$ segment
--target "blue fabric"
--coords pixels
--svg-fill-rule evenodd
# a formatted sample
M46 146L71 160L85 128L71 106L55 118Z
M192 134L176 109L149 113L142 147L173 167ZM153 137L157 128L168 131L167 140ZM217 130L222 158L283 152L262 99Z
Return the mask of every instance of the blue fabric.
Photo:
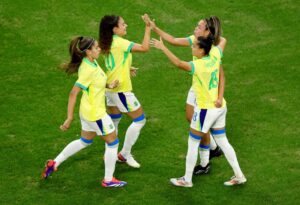
M135 122L138 122L144 120L145 118L144 112L142 115L132 120Z
M110 147L115 145L119 143L119 139L117 137L113 142L109 143L107 143L108 147L109 145Z
M197 140L201 140L201 136L196 135L190 132L189 134L190 136L191 137Z
M221 130L211 130L211 132L214 136L215 135L225 134L225 129Z
M122 116L121 112L120 114L109 114L109 116L113 119L118 119L122 117Z
M91 144L93 142L92 138L91 140L86 139L82 137L81 136L80 140L87 144Z
M209 149L210 147L210 145L201 145L200 143L200 148L205 149Z

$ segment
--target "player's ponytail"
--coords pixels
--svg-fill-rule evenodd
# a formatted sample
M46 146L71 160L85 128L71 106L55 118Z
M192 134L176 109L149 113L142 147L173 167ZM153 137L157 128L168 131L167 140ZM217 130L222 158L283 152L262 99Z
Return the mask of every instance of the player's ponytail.
M208 55L211 49L212 45L214 41L214 37L210 35L211 36L205 37L199 37L197 38L198 42L198 44L199 48L203 49L206 56L207 55Z
M211 37L213 37L213 43L214 45L218 45L220 41L221 33L222 35L221 24L219 18L216 16L212 16L209 18L205 19L207 28L210 32Z
M102 53L103 53L106 55L108 55L110 51L112 42L113 40L113 34L114 36L113 28L118 26L118 24L120 17L115 15L106 15L101 19L99 27L99 45L101 49Z
M62 65L62 69L68 74L72 74L78 72L78 70L83 58L86 56L86 50L91 48L95 41L94 38L86 37L80 36L82 37L77 37L71 40L69 47L69 53L71 57L70 62Z

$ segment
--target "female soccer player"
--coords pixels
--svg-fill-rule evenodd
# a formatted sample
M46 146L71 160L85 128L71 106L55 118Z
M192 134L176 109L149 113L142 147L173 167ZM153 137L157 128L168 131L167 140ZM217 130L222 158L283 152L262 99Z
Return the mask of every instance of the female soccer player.
M134 145L138 138L141 130L146 122L143 110L139 102L132 91L132 86L130 76L130 71L132 60L132 52L146 52L149 50L150 32L151 32L150 25L146 25L144 37L142 44L131 42L123 38L126 34L127 25L122 17L114 15L106 15L101 20L99 30L99 38L100 46L104 55L107 75L109 83L117 79L120 83L120 86L110 89L106 92L107 100L107 108L116 128L117 129L123 113L126 113L133 121L126 131L125 139L123 147L118 156L119 162L126 162L130 167L139 168L140 164L134 159L131 153L132 146ZM142 18L149 18L145 14Z
M221 107L217 107L215 102L218 98L219 78L219 69L222 53L226 43L226 41L223 37L217 47L211 48L214 40L212 34L208 37L198 37L193 43L192 50L193 56L197 56L197 60L190 62L183 61L178 58L164 46L162 39L159 41L155 39L151 40L151 44L158 49L162 50L172 63L179 68L189 72L197 79L193 81L192 88L196 94L197 106L195 109L190 126L190 131L188 143L188 152L186 158L186 168L185 175L180 178L173 178L170 180L172 184L176 186L189 187L193 187L192 180L193 171L197 160L197 151L202 137L211 129L211 133L213 134L218 145L220 146L224 153L226 158L233 169L235 175L228 181L223 184L229 186L246 183L246 179L239 166L236 155L234 150L228 141L225 132L225 122L227 109L226 106L226 101L222 99Z
M176 38L161 29L157 27L154 21L149 20L149 23L154 31L159 35L166 41L173 45L178 46L192 46L194 39L200 36L206 37L209 35L214 35L214 40L213 44L216 46L219 44L221 35L221 26L219 18L215 16L205 19L201 19L198 23L194 30L194 34L188 37L182 38ZM204 174L208 173L210 169L209 159L220 156L222 152L211 135L208 132L203 138L200 145L200 151L199 151L201 162L200 160L200 164L195 167L194 172L195 175ZM189 91L186 103L186 117L189 123L191 121L194 111L194 107L196 107L196 96L191 86ZM220 77L218 97L215 102L216 106L221 108L224 91L225 78L224 77L223 67L221 65L220 70ZM193 56L194 61L198 57ZM194 77L193 80L197 80Z
M81 138L73 141L67 145L61 153L53 160L48 160L42 175L45 180L54 170L55 172L60 164L71 156L78 152L92 143L95 136L100 135L106 143L105 156L105 176L102 182L102 187L121 187L126 185L126 182L117 180L113 175L117 158L118 145L119 143L112 120L106 112L105 101L105 87L113 89L118 85L118 81L113 81L109 84L107 84L107 77L98 64L96 60L99 56L100 50L98 43L95 39L88 37L77 37L71 41L69 49L71 59L64 69L69 74L78 73L78 79L72 89L69 96L67 119L65 121L59 128L63 131L69 130L73 117L74 109L79 92L83 92L80 105L80 116L82 129L81 134Z

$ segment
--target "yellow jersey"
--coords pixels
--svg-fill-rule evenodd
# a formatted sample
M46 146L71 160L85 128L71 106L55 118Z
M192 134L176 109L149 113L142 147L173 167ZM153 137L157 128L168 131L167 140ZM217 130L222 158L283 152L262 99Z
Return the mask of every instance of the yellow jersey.
M75 86L81 87L83 92L80 105L80 115L85 119L89 121L95 121L100 119L104 117L106 113L105 100L105 89L106 85L107 77L103 70L102 70L95 59L93 63L86 58L84 58L79 68L78 73L78 79L75 84Z
M132 89L132 85L130 75L130 70L132 62L132 57L131 50L134 44L134 43L116 35L113 35L113 39L109 55L105 56L104 58L106 67L107 81L108 84L114 81L115 80L119 80L119 86L113 89L108 89L108 91L115 92L124 92L131 91Z
M221 49L216 46L212 46L209 56L204 57L200 59L194 60L190 63L192 67L191 75L193 75L193 81L192 88L196 94L196 98L198 107L203 109L207 109L216 108L214 102L218 99L219 77L219 69L221 61L222 53ZM226 102L224 98L223 99L222 107L226 107Z

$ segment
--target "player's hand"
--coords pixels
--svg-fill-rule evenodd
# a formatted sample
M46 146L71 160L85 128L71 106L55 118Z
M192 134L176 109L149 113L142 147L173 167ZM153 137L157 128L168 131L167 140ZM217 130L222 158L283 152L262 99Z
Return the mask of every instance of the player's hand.
M72 119L68 119L70 118L66 119L64 123L60 126L60 129L63 131L67 131L69 128L72 122Z
M148 15L149 14L144 14L142 17L143 21L145 22L146 26L150 26L150 19Z
M119 86L119 80L114 80L112 83L108 84L107 88L111 89L115 88Z
M135 77L137 74L137 70L139 69L131 66L130 71L130 75L131 77Z
M217 99L215 102L215 106L218 108L222 107L222 99Z
M150 40L150 44L153 48L154 47L158 49L162 49L161 50L165 47L161 37L160 36L160 40L158 40L153 38Z
M150 18L148 14L144 14L142 17L143 21L145 22L146 26L150 26L151 29L154 29L156 27L154 18L152 21Z

